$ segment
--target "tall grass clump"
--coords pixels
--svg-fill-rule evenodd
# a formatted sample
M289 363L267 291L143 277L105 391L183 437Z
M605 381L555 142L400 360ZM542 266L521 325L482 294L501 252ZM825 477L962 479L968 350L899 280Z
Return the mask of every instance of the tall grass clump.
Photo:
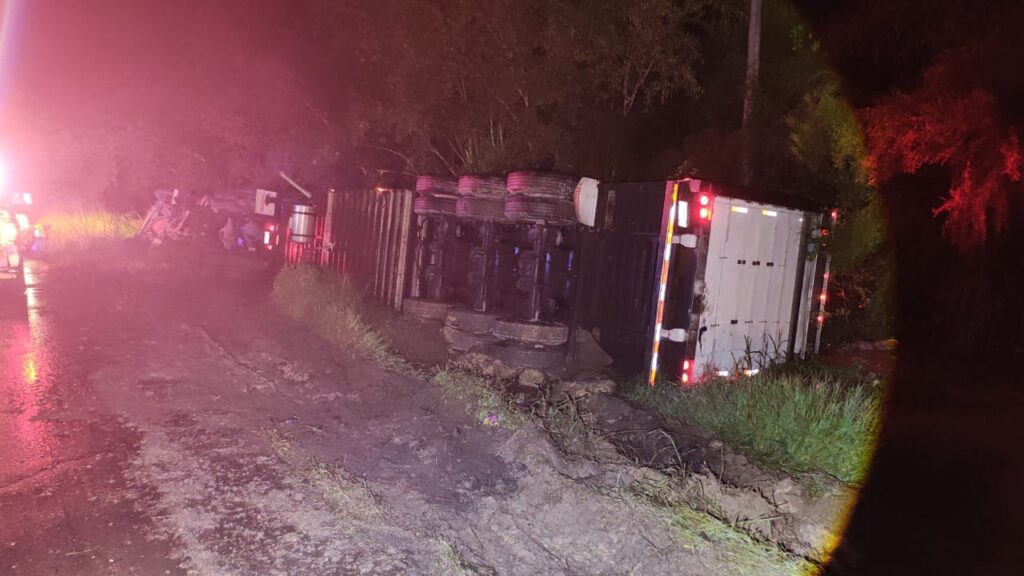
M39 221L47 230L47 250L62 251L87 248L98 242L125 239L134 236L142 221L138 215L116 213L100 209L84 209L75 211L47 215Z
M288 315L307 324L322 337L362 357L376 362L389 370L409 375L418 374L415 368L393 351L386 339L363 318L359 308L362 303L361 295L348 286L337 276L323 273L310 266L286 266L280 271L275 279L272 295L274 303Z
M758 461L791 473L825 473L845 482L856 483L862 479L873 450L880 413L880 394L867 383L849 383L824 370L770 370L759 375L736 380L716 379L685 389L667 382L660 383L657 387L637 386L633 393L634 400L656 410L668 419L699 425L712 431L725 442Z

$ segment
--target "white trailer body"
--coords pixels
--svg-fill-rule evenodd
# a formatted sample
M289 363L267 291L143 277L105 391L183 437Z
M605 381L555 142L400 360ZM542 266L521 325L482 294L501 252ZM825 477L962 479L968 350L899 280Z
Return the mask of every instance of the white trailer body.
M771 364L818 350L827 283L827 259L820 249L819 239L828 232L824 208L782 195L688 179L667 182L660 246L663 256L658 267L651 346L648 357L652 384L658 375L691 383L709 376L751 375Z

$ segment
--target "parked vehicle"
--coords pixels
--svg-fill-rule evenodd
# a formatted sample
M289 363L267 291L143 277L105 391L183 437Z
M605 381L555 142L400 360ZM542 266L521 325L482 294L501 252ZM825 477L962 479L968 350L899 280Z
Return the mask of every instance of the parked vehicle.
M20 234L15 214L6 209L0 208L0 281L14 280L19 282L22 278L23 264L22 257L22 251L19 245Z
M27 193L8 193L0 196L0 208L7 210L9 220L13 222L17 229L17 243L22 257L28 258L35 254L41 253L45 249L46 231L42 225L36 223L31 194Z

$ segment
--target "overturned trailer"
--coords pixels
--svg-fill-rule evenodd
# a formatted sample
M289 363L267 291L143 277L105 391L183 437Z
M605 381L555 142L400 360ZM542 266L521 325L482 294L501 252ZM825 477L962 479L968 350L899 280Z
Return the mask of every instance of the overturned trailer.
M538 173L515 173L507 179L466 175L461 181L422 177L416 191L367 190L333 194L337 207L315 223L313 242L300 246L322 248L326 258L312 260L372 287L371 293L414 316L438 320L452 351L491 353L533 366L588 366L593 355L595 339L621 372L693 382L705 376L754 372L775 361L802 356L817 349L824 313L828 259L821 247L834 219L824 206L783 194L692 179L606 184L583 178L574 192L569 178ZM531 211L521 209L528 200L538 205ZM558 187L536 185L556 181Z
M782 194L691 179L669 181L601 184L591 204L593 227L579 231L576 246L579 254L573 324L594 331L621 370L645 374L652 384L659 375L686 383L711 375L752 374L772 362L817 351L824 314L828 259L821 247L835 216L823 206Z

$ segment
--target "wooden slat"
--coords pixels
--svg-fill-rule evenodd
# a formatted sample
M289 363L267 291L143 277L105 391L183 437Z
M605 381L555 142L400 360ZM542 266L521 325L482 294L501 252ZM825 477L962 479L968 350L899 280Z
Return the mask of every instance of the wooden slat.
M397 214L399 220L398 255L396 262L395 289L391 305L397 310L401 309L405 288L407 271L409 267L409 248L411 236L411 232L415 227L411 224L414 217L412 213L412 194L408 191L398 191L400 208Z

